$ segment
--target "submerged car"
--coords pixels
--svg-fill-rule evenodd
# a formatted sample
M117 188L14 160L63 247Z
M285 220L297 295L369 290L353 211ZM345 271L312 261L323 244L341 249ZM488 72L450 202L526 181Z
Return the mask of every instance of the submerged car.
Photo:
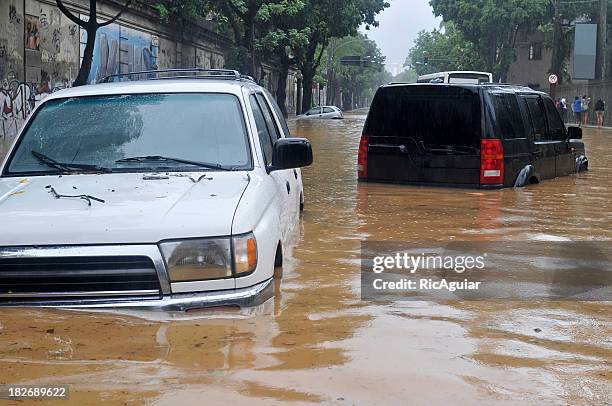
M588 165L581 129L577 127L566 128L551 98L546 94L523 86L486 83L488 84L392 84L379 88L374 98L363 130L358 153L358 180L426 185L486 188L498 188L525 185L586 170Z
M297 223L304 198L300 168L312 162L312 149L307 139L291 138L282 113L268 92L238 72L222 70L197 70L188 78L165 78L157 71L146 73L150 80L125 81L129 76L116 75L105 80L111 82L62 90L47 96L29 117L0 168L0 305L123 307L182 310L213 306L247 306L262 303L273 295L273 276L278 275L290 233Z
M318 106L312 108L296 118L300 119L343 119L344 117L341 109L335 106Z

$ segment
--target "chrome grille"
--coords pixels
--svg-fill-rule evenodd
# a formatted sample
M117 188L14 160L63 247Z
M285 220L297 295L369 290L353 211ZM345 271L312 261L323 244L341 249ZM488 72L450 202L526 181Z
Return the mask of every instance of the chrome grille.
M0 300L20 298L63 297L157 295L161 294L160 281L153 261L145 256L86 256L44 257L0 257Z

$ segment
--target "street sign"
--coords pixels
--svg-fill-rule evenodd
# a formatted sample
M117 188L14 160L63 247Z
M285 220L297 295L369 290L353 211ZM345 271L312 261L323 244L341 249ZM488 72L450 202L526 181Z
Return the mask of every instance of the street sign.
M371 65L371 61L370 60L369 61L367 56L355 55L357 56L344 56L340 58L340 61L341 65L350 66L356 66L367 67Z
M548 79L550 84L556 84L558 82L558 78L557 75L553 74L550 74Z

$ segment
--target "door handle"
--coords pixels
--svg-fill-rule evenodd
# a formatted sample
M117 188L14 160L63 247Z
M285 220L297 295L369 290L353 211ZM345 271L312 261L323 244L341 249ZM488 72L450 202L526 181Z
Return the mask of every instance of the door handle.
M290 188L290 184L287 180L286 182L286 185L287 193L290 194L291 186Z

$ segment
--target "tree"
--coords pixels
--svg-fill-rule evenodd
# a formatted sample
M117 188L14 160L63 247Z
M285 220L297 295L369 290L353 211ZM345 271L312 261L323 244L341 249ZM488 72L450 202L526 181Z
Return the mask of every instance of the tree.
M418 76L414 69L407 69L394 76L391 80L392 82L411 83L417 82Z
M86 84L90 73L94 49L97 30L101 27L111 24L117 20L125 10L129 7L131 0L126 0L126 3L114 17L102 23L98 22L97 13L97 0L90 0L89 13L89 17L87 21L82 20L67 9L61 0L56 0L57 5L61 12L70 20L84 29L87 34L87 39L80 68L77 76L72 86L80 86Z
M342 106L350 106L355 101L357 105L362 106L368 104L379 86L391 81L391 74L384 69L385 58L375 42L360 33L355 36L332 40L321 65L321 71L327 72L326 79L328 95L327 103L336 104L336 95L341 88L343 97ZM341 58L348 56L359 56L364 62L362 66L345 65L341 64Z
M304 26L298 17L306 2L300 0L285 0L279 3L268 4L263 7L260 14L260 19L263 24L268 24L268 30L257 43L256 49L271 59L279 58L279 68L276 95L276 100L280 107L283 114L286 118L288 114L286 107L286 93L288 76L290 67L295 64L294 49L301 49L307 45L310 32L310 28Z
M546 20L549 0L429 0L436 16L441 16L445 22L452 21L467 41L475 45L475 50L484 64L485 69L493 73L496 79L506 80L509 66L515 59L515 45L518 32L522 29L533 29Z
M329 42L332 37L344 37L350 35L356 35L358 27L363 24L377 26L376 15L390 4L382 0L309 0L300 14L303 27L308 27L310 31L309 42L303 47L294 50L297 64L303 77L302 112L308 110L312 104L312 89L317 71L321 63L324 52Z
M559 0L550 0L547 12L547 21L540 26L539 30L545 34L547 39L546 46L552 49L551 66L548 73L554 73L558 75L560 83L569 78L569 73L566 68L567 63L569 59L573 42L573 27L564 27L563 21L569 22L577 20L589 21L599 23L599 6L598 2L584 3L578 3L562 2Z
M487 68L476 47L473 43L465 39L463 35L452 22L444 23L443 29L429 32L423 31L419 32L406 60L404 66L414 69L418 75L421 75L440 71L459 70L483 70Z

